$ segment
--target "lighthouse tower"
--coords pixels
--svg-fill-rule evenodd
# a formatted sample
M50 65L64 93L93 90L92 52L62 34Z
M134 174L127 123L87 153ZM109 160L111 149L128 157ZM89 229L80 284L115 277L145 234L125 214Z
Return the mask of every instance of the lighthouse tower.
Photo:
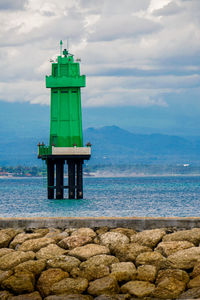
M69 53L67 49L62 50L62 41L60 41L60 56L58 56L56 62L52 62L52 72L50 76L46 76L46 87L51 89L51 107L50 130L49 146L38 143L38 158L45 160L47 165L48 199L54 199L54 190L56 190L56 199L64 199L64 189L68 188L69 193L68 194L69 199L74 199L75 197L78 199L83 198L83 186L82 165L84 160L88 160L91 155L91 146L88 142L87 147L83 147L82 121L81 104L81 87L85 87L85 75L80 75L79 62L74 62L74 58L72 54ZM68 184L64 185L64 165L68 164ZM54 176L55 170L56 168L56 176Z

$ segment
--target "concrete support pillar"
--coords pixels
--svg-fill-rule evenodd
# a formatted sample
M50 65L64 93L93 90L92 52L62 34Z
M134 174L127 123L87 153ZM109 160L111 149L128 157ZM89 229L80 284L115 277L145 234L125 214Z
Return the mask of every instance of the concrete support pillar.
M47 160L47 175L48 191L48 199L54 199L54 161L52 160Z
M77 185L77 199L82 199L83 197L83 177L82 166L83 162L82 160L78 160L77 163L77 181L76 179Z
M74 160L69 160L68 163L68 185L69 199L75 199L75 164Z
M64 171L64 161L62 160L57 160L56 163L56 199L63 199L63 187Z

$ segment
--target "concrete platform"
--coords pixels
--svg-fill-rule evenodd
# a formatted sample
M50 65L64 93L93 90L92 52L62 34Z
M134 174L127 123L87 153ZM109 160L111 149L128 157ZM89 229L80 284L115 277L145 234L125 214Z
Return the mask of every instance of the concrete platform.
M79 217L50 217L46 218L42 217L37 217L35 218L0 218L0 228L8 228L10 227L15 228L22 227L27 229L30 228L46 228L51 227L58 228L62 229L72 227L78 228L83 227L91 227L91 228L107 226L109 228L122 227L133 228L138 231L141 231L147 229L164 228L168 228L187 229L191 229L196 227L200 227L200 217L150 217L89 217L85 218Z

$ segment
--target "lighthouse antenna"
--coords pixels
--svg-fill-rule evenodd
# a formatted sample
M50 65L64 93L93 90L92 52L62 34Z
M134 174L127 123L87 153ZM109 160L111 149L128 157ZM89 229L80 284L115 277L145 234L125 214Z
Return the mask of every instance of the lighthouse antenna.
M62 40L60 40L60 56L62 56L62 44L63 44Z

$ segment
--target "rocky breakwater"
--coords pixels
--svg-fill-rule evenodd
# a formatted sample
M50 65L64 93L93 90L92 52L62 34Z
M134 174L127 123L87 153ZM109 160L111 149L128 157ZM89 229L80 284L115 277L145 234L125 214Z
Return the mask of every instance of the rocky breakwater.
M111 229L104 227L102 228L67 228L63 231L54 228L44 229L32 229L26 230L22 228L14 229L10 228L0 230L0 299L19 300L38 300L42 299L51 300L71 299L84 300L102 300L145 299L195 299L200 298L200 227L189 230L161 229L146 230L141 232L126 228L119 228Z

